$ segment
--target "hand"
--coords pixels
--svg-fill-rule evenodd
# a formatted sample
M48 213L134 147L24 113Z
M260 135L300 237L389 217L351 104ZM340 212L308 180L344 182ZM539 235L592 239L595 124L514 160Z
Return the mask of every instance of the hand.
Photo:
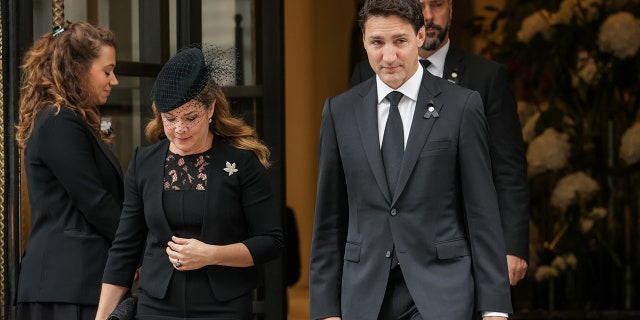
M323 318L319 320L341 320L341 317L329 317L327 318Z
M199 269L211 263L209 263L211 252L210 247L211 246L196 239L186 239L173 236L171 241L168 242L168 247L165 249L168 256L168 259L175 269L182 271Z
M138 267L135 272L133 281L134 283L138 281L139 279L140 274L141 270L141 267Z
M507 255L507 260L509 277L510 285L514 286L522 279L523 279L526 273L528 266L527 262L523 259L519 257L511 255Z

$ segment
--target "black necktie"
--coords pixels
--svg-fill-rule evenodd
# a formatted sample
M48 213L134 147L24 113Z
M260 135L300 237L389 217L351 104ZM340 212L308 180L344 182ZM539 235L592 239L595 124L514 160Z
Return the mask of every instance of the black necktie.
M390 101L389 114L384 132L381 152L385 169L389 189L392 198L394 195L398 176L403 158L404 148L404 133L402 120L398 108L399 102L403 96L402 92L393 91L385 97ZM394 246L392 250L391 264L390 268L394 268L398 265L398 261Z
M427 67L431 65L431 62L429 60L425 59L420 59L419 61L422 66L426 69Z
M393 197L403 157L404 149L404 133L402 120L398 108L398 104L403 95L401 92L394 91L385 96L390 102L389 116L386 123L381 150L386 175L391 196Z

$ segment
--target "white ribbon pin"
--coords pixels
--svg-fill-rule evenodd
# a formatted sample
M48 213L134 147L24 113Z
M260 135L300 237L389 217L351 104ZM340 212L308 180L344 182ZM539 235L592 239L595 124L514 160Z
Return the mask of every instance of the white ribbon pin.
M439 116L438 112L435 109L433 100L430 100L427 105L427 111L424 115L423 117L427 119L431 118L432 115L434 118L438 118Z

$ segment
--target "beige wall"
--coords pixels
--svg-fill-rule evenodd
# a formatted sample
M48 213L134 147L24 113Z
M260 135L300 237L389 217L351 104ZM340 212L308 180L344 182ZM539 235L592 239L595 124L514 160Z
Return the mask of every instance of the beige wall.
M325 99L347 89L349 74L349 54L351 25L355 12L355 0L284 0L285 32L285 83L286 177L286 190L287 202L295 212L299 229L302 266L301 278L297 286L308 287L308 267L313 221L317 175L318 149L318 142L321 113Z

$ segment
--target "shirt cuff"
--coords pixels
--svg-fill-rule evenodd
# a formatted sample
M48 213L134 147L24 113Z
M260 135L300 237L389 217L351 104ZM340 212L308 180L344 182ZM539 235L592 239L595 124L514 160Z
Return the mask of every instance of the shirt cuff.
M482 312L482 317L501 317L508 318L508 314L507 313L497 312Z

